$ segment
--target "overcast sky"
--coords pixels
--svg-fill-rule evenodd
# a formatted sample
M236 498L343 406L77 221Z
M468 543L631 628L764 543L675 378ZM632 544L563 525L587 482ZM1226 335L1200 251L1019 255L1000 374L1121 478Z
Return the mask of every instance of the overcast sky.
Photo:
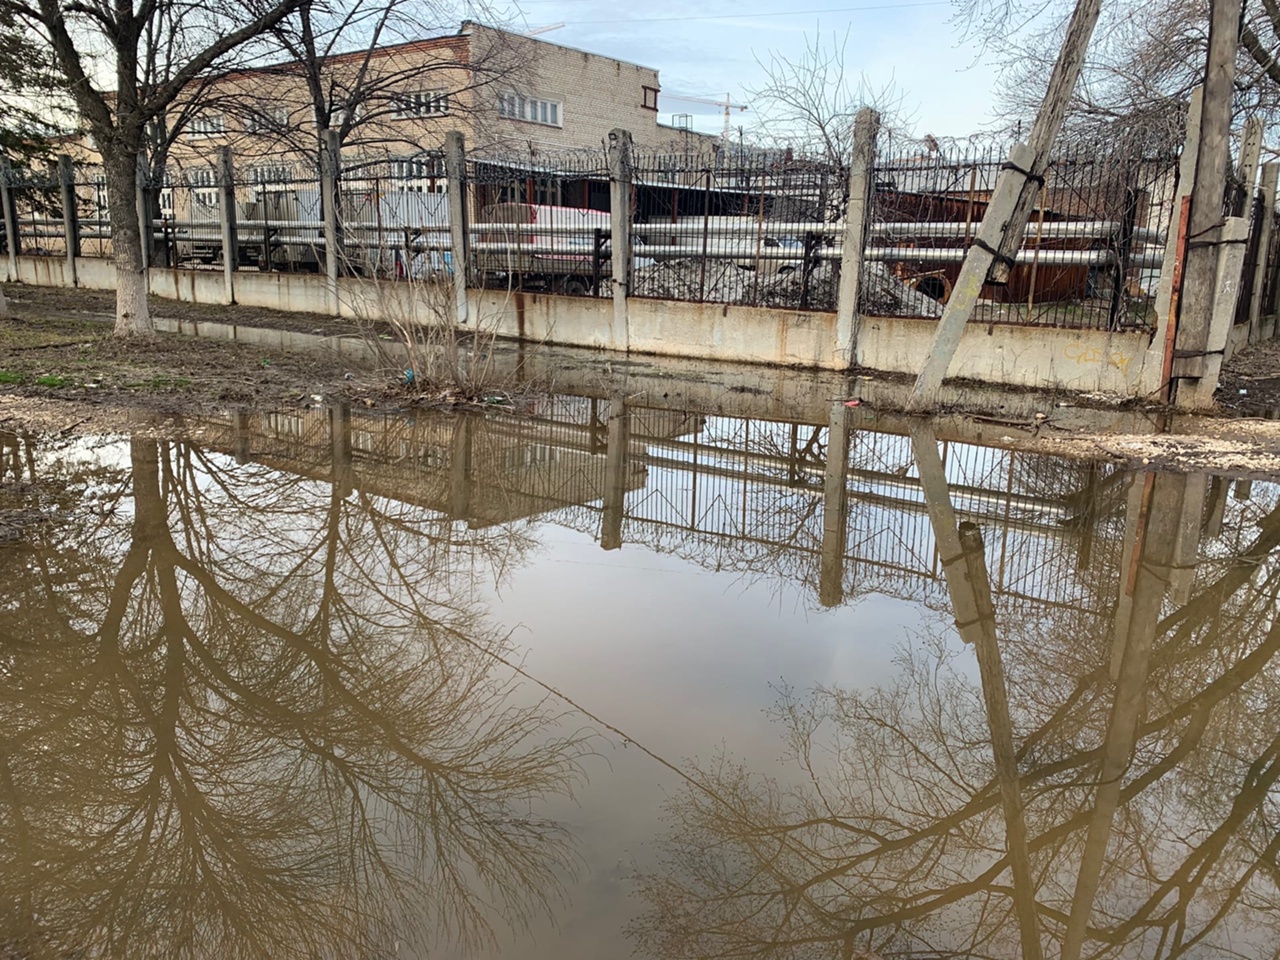
M541 39L650 66L660 70L662 119L669 122L673 113L693 113L695 128L718 133L723 125L723 110L668 98L675 94L724 98L730 92L737 103L746 101L746 89L761 84L764 75L756 60L767 60L772 52L795 58L815 35L843 37L848 30L848 71L855 78L862 72L873 90L893 82L916 135L964 136L988 126L995 71L975 42L961 42L951 0L705 0L695 5L683 0L651 0L643 4L625 4L612 0L515 0L496 8L530 29L564 21L564 27L542 34ZM734 113L734 124L749 123L750 111Z

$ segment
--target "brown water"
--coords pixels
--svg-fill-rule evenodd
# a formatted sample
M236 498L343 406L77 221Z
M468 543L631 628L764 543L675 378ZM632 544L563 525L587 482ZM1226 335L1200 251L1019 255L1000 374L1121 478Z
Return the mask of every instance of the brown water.
M1141 473L976 445L961 427L852 429L841 405L793 424L561 396L515 414L384 416L339 409L191 420L184 440L0 436L0 940L5 958L162 957L842 958L1275 956L1280 937L1280 564L1280 485L1217 477Z

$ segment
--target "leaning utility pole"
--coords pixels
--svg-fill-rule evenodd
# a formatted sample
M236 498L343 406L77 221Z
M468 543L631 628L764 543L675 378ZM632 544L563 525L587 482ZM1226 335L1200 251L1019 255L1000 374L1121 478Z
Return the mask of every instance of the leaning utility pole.
M908 410L923 411L931 408L985 283L1006 284L1047 169L1050 153L1080 75L1088 46L1098 18L1102 0L1078 0L1027 145L1017 144L999 179L995 193L1012 199L1012 208L1003 203L998 210L994 196L972 247L967 251L960 274L938 326L930 351L907 403Z

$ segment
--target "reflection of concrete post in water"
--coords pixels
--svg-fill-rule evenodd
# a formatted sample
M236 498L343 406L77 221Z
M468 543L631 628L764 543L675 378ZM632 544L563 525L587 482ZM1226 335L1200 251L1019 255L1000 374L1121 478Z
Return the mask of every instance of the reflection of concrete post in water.
M1205 502L1209 492L1209 478L1207 474L1199 473L1186 476L1185 494L1178 499L1179 521L1175 551L1169 562L1171 566L1170 581L1171 598L1179 605L1185 604L1190 598L1194 580L1194 570L1202 535Z
M1217 539L1221 534L1228 494L1229 481L1222 477L1213 477L1210 482L1206 515L1203 527L1203 536L1208 539Z
M912 442L926 508L930 518L958 632L965 642L973 645L977 657L1003 813L1023 960L1040 960L1042 954L1036 904L1036 888L1030 868L1024 812L1005 678L997 640L994 610L982 536L977 526L967 521L957 525L946 476L932 428L923 423L912 427Z
M605 462L605 481L601 545L606 551L622 547L622 528L626 489L627 456L630 439L630 413L624 402L611 400L611 408L607 428L607 440Z
M473 438L476 418L463 414L455 419L451 445L449 473L450 486L449 497L449 512L451 520L465 520L469 518L471 506Z
M0 480L4 479L7 469L11 470L14 482L21 480L22 464L18 435L3 430L0 434Z
M824 477L823 525L819 598L823 606L832 607L839 605L843 599L843 576L847 538L848 508L848 486L847 477L850 437L849 410L839 401L832 404L829 416L827 453Z
M238 412L234 414L233 431L233 449L236 462L243 465L249 462L251 456L250 415L246 412Z
M343 403L329 407L329 416L331 443L331 471L332 481L339 495L344 498L351 492L353 485L353 476L350 408Z
M1238 501L1245 502L1251 500L1252 488L1252 480L1241 479L1236 481L1233 493L1233 498ZM1280 289L1280 284L1277 284L1277 288Z
M1164 598L1174 577L1173 562L1183 551L1182 535L1188 514L1195 514L1197 531L1205 486L1197 478L1163 474L1134 477L1129 504L1130 516L1126 525L1126 548L1122 556L1121 599L1117 609L1113 647L1113 669L1116 679L1113 703L1097 779L1099 785L1081 859L1061 955L1064 960L1077 960L1081 955L1125 773L1130 764L1143 709L1150 658Z

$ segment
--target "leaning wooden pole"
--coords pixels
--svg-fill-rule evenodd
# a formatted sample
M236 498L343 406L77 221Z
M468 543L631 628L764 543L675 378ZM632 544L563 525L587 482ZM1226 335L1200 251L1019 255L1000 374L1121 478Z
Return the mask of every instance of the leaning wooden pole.
M1002 241L990 278L994 283L1007 283L1015 257L1022 244L1026 226L1032 213L1047 170L1052 149L1061 127L1082 70L1086 53L1100 13L1101 0L1079 0L1070 21L1041 106L1027 141L1034 155L1030 165L1031 176L1025 182L1008 229Z
M931 349L906 406L917 413L931 409L978 299L984 282L1006 283L1045 175L1052 147L1060 129L1083 66L1085 55L1099 16L1101 0L1078 0L1028 143L1014 146L975 240L967 252L956 287L939 323Z

